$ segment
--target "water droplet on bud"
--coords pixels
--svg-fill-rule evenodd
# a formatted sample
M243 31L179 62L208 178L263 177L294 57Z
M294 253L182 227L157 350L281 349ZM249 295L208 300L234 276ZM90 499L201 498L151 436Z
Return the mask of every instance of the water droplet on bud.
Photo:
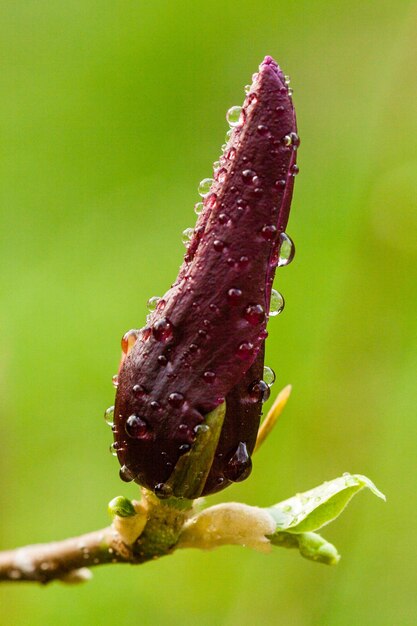
M121 343L122 352L126 355L128 355L130 351L133 347L138 339L139 333L138 329L131 329L124 334L122 338Z
M252 325L255 326L263 322L265 318L265 314L264 309L261 304L251 304L246 307L244 314L244 318Z
M295 253L295 247L293 242L289 236L285 232L281 232L279 238L279 250L278 267L282 267L287 265L293 260Z
M259 401L266 402L270 395L270 389L267 383L263 380L258 380L251 384L249 391L250 395L255 401Z
M194 212L197 214L195 215L200 215L204 207L204 204L201 202L197 202L194 206Z
M154 491L156 496L160 499L166 499L172 496L172 489L168 484L164 483L159 483L154 486Z
M243 116L243 112L242 107L238 106L232 106L227 112L226 117L227 121L231 127L236 127L242 125L244 121Z
M205 371L203 374L203 378L205 382L209 384L213 384L216 378L216 376L215 372L211 371Z
M154 312L156 309L161 299L161 298L157 296L152 296L154 297L149 298L147 302L147 308L149 312Z
M169 341L173 338L173 326L169 319L165 317L163 317L155 323L152 329L153 336L157 340L165 343Z
M239 482L245 480L250 475L252 468L252 464L250 456L247 450L246 442L240 442L238 445L236 450L228 462L224 471L225 476L232 482Z
M267 241L271 241L275 239L277 234L277 227L273 224L267 224L262 227L261 233L262 237Z
M187 248L194 234L194 229L192 228L187 228L183 231L182 236L182 242Z
M113 442L110 446L109 449L110 453L114 456L117 456L117 451L119 447L118 443L117 442Z
M201 181L198 188L198 192L200 196L205 197L210 191L212 185L214 181L212 178L206 178Z
M267 366L264 366L263 371L263 379L266 383L267 385L272 386L274 383L276 379L275 373L273 369Z
M253 355L254 347L252 343L250 342L242 342L238 347L237 352L237 356L242 360L249 360Z
M241 299L242 295L242 291L240 289L236 288L232 288L228 290L227 295L228 302L233 306L240 304Z
M219 182L224 182L227 172L226 168L220 168L217 173L217 175L216 177Z
M126 465L123 465L119 471L119 476L123 482L131 482L134 480L134 476L132 472L130 471Z
M270 304L269 316L272 317L276 316L281 313L284 308L285 304L283 296L276 290L272 289L271 293Z
M183 405L185 399L183 394L176 392L174 392L169 395L168 400L169 404L174 407L177 408Z
M114 418L114 406L109 406L111 407L107 408L104 414L105 423L112 427L113 426Z
M144 438L148 433L149 427L146 421L140 417L134 414L129 416L126 422L125 426L125 430L129 437L139 439Z
M241 175L243 180L246 184L250 185L254 184L254 179L256 176L256 172L250 169L246 169L244 170L243 170Z
M112 376L112 382L113 386L117 388L118 384L118 374L116 374Z

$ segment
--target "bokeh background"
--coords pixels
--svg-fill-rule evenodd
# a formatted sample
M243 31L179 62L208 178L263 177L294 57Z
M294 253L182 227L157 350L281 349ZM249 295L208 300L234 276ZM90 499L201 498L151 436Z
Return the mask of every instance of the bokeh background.
M339 567L331 568L305 561L296 552L277 549L269 556L230 546L211 553L185 551L141 567L115 566L96 569L92 582L79 587L4 584L0 590L0 623L14 626L111 624L233 626L289 624L293 626L413 625L417 623L416 455L417 233L416 3L405 0L319 1L180 1L17 0L0 6L1 88L0 340L1 548L71 536L107 524L106 503L117 494L136 497L136 487L119 482L117 461L109 454L110 432L101 416L114 397L110 376L117 370L122 332L144 324L147 298L163 293L175 277L182 255L181 230L193 224L198 181L207 176L224 140L226 109L243 101L243 89L265 54L273 54L291 77L302 142L289 232L298 246L294 264L277 272L276 285L286 297L286 311L271 321L266 362L277 371L277 389L291 381L294 394L273 436L256 457L252 478L209 500L213 503L225 498L261 505L271 504L347 471L367 473L388 496L388 504L362 493L339 520L323 533L343 553Z

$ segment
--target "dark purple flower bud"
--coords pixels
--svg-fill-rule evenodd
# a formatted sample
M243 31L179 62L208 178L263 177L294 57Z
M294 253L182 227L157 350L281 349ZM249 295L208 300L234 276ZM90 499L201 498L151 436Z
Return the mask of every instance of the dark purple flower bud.
M199 185L204 204L187 245L185 257L176 282L157 304L149 318L147 327L138 332L130 343L119 372L114 418L114 432L117 454L122 467L121 476L126 480L134 480L162 497L172 494L163 490L178 462L192 447L199 429L204 428L206 416L222 403L226 402L226 412L220 438L202 494L212 493L248 476L259 424L263 396L262 379L264 347L274 273L277 266L287 264L281 258L280 249L290 241L284 233L288 218L296 169L296 150L299 144L293 105L284 75L271 57L266 57L253 81L242 108L234 107L227 113L232 130L213 180L207 179Z

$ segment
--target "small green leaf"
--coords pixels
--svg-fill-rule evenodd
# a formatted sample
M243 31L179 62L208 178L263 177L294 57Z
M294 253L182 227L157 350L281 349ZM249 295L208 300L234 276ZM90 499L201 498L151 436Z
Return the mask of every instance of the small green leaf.
M345 473L342 477L334 479L306 492L299 494L268 509L277 524L277 533L284 531L294 534L307 533L317 530L337 518L347 505L354 495L365 487L369 488L375 495L385 500L385 496L377 489L370 479L362 475Z

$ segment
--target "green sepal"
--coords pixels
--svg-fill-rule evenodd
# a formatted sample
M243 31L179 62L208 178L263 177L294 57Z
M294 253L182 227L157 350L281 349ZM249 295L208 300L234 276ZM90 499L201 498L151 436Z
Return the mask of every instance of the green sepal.
M184 498L190 500L197 498L201 495L213 462L214 456L218 443L226 411L226 403L224 402L206 416L204 423L197 427L196 437L191 449L179 459L166 485L171 488L173 496L177 498Z

